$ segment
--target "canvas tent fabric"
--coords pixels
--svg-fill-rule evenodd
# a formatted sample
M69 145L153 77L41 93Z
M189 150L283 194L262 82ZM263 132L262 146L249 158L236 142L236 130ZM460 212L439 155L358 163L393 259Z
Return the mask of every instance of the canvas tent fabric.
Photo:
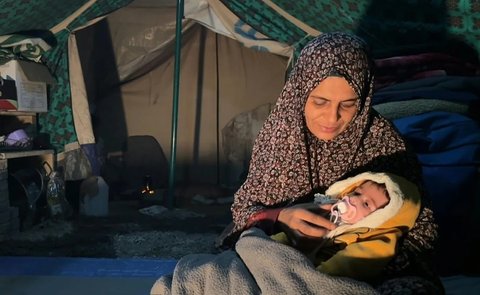
M265 51L283 56L290 57L293 52L293 47L265 35L254 29L251 25L240 18L219 1L190 0L185 3L185 18L191 19L217 33L239 41L246 47L261 51Z
M85 76L96 137L104 146L114 162L117 152L121 153L123 144L128 136L149 134L156 138L166 155L170 154L172 100L175 5L158 7L150 6L140 6L135 2L109 15L96 25L76 33L83 69L90 74ZM274 102L283 85L287 61L285 57L254 49L249 49L234 39L216 33L186 18L183 23L180 78L179 123L176 178L179 183L216 183L218 174L223 178L229 172L217 171L217 161L225 163L220 131L233 117L245 111L251 110L262 104ZM112 48L96 46L97 42L111 37ZM116 65L115 69L108 68L108 64Z

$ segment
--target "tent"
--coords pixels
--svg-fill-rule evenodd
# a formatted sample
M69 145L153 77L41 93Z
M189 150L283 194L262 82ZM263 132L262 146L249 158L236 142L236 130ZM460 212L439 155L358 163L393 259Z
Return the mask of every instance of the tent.
M465 53L478 58L480 33L478 29L479 9L475 1L437 1L431 4L420 1L397 2L393 1L314 1L297 1L294 6L288 1L210 1L191 0L185 2L182 45L178 147L178 179L182 182L222 182L222 177L229 172L221 138L221 129L237 115L275 101L285 76L287 64L311 38L325 31L342 30L352 31L364 37L371 44L377 58L431 50L454 51L466 48ZM41 131L49 134L61 160L66 162L69 179L81 179L92 173L98 174L101 165L96 154L96 148L100 140L108 154L118 152L128 136L148 133L156 138L168 157L170 153L173 67L175 15L176 1L122 0L96 1L77 0L65 2L55 1L30 1L26 3L6 0L0 10L9 17L3 17L0 35L24 37L24 50L2 41L3 52L23 57L27 56L25 48L34 48L38 51L30 59L43 60L57 78L57 84L51 87L50 111L39 116ZM51 49L40 46L36 40L44 41ZM53 14L48 7L57 7Z
M450 258L442 265L444 272L473 271L471 261L479 261L476 246L480 241L478 225L479 207L478 167L480 160L479 102L480 4L474 0L427 1L307 0L287 1L185 0L181 57L179 108L178 154L176 175L180 183L205 183L236 184L256 132L282 87L288 67L301 49L312 37L328 31L350 31L362 36L371 45L378 64L378 91L374 101L376 109L389 116L418 152L438 219L443 228L441 253ZM56 84L50 88L50 111L39 116L41 131L49 133L52 142L68 169L70 179L81 179L91 174L101 174L100 145L111 161L121 154L128 136L149 135L154 136L169 159L171 141L175 13L176 1L122 0L19 1L4 0L0 9L0 59L25 58L45 63L56 78ZM460 246L467 249L457 256L448 254L449 249ZM233 160L235 168L233 177L228 173ZM231 147L240 145L240 149L229 153ZM465 226L466 231L455 231Z

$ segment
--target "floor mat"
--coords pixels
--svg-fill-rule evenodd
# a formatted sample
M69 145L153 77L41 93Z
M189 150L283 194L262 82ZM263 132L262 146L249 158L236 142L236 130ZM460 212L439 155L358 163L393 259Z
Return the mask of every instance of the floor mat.
M51 257L0 257L0 276L62 276L85 277L150 277L157 278L166 274L172 273L177 260L159 259L121 259L99 258L93 258Z

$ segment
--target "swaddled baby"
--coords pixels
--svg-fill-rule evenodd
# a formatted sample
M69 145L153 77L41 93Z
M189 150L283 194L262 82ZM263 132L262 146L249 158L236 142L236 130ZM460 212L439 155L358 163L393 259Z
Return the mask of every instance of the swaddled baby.
M333 275L350 277L361 280L370 281L380 275L384 267L395 254L398 239L412 228L420 209L420 193L414 184L403 178L392 174L366 172L358 175L335 183L328 188L324 195L315 194L315 202L322 208L330 208L330 220L337 224L337 228L329 232L323 237L311 237L315 247L304 248L293 246L301 251L311 259L319 271ZM284 232L271 236L275 240L289 245L293 244Z

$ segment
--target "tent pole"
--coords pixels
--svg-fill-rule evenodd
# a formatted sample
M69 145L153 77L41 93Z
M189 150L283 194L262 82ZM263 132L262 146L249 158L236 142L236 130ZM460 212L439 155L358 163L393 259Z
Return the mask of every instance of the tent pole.
M184 0L177 0L176 17L176 26L175 49L174 74L173 96L172 117L171 143L170 164L169 175L168 192L167 207L171 210L174 206L175 196L174 192L175 188L175 177L176 155L177 124L178 118L178 107L179 91L180 69L181 44L182 32L182 23L184 4Z

